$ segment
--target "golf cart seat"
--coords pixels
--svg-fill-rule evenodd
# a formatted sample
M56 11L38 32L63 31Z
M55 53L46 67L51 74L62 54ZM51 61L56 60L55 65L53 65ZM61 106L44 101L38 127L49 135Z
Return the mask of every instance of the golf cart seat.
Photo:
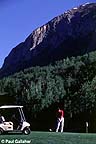
M13 125L13 123L11 121L7 122L5 120L4 116L0 116L0 123L4 123L4 125Z
M4 121L3 123L0 123L0 128L4 131L12 131L13 129L13 123L9 121L9 122ZM1 132L2 132L2 131L1 130Z
M10 122L4 122L4 125L13 125L13 122L9 121Z
M1 123L5 122L5 118L4 117L0 115L0 123Z
M0 126L4 128L6 130L13 129L13 123L11 121L7 122L5 120L4 116L0 116Z

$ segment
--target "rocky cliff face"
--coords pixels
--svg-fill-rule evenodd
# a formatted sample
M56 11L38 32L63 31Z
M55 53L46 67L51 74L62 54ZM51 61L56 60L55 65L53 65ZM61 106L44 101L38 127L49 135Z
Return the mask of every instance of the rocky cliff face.
M28 67L33 66L39 65L41 66L46 65L57 60L63 59L64 58L73 56L82 55L88 52L96 50L96 3L87 4L83 5L80 6L67 11L63 14L54 18L46 24L35 30L30 34L26 40L18 45L14 48L12 50L9 54L5 59L3 66L0 71L0 76L8 75Z

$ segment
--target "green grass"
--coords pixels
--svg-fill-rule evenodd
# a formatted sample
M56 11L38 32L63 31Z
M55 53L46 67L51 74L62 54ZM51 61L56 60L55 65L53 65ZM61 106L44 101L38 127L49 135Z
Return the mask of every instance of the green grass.
M21 143L25 142L23 143L27 144L28 141L32 141L29 143L34 144L96 144L96 134L76 133L67 133L63 132L65 133L48 132L31 132L31 134L27 136L28 135L16 134L18 135L14 134L16 135L11 134L3 135L0 136L0 144L2 143L2 140L5 140L3 141L5 143L3 144L9 143L13 143L11 142L15 143L13 144L18 143L20 142ZM14 141L9 141L9 140L13 140ZM26 140L27 142L24 141ZM20 140L22 141L19 141Z

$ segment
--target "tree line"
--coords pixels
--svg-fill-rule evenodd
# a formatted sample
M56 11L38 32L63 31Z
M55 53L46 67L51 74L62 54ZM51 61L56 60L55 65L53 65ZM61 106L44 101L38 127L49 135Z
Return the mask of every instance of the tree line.
M67 115L71 117L77 114L77 115L81 113L86 113L90 115L94 112L95 114L96 102L96 52L92 52L82 56L80 56L68 58L58 61L55 62L55 64L51 64L47 66L40 67L40 66L33 67L20 71L20 72L10 76L2 78L0 81L0 92L2 93L6 92L10 97L15 98L14 104L23 105L24 105L26 110L31 116L30 120L32 119L36 119L41 112L49 109L52 108L52 111L56 106L60 105L65 110L66 114ZM88 117L84 118L85 119Z

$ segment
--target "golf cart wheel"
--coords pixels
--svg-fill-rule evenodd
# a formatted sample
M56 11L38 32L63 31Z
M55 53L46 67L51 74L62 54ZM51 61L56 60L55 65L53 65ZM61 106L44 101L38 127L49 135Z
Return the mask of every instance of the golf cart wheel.
M0 130L0 136L3 132L3 129L1 127Z
M26 127L23 131L24 134L26 135L30 134L30 128L28 127Z

